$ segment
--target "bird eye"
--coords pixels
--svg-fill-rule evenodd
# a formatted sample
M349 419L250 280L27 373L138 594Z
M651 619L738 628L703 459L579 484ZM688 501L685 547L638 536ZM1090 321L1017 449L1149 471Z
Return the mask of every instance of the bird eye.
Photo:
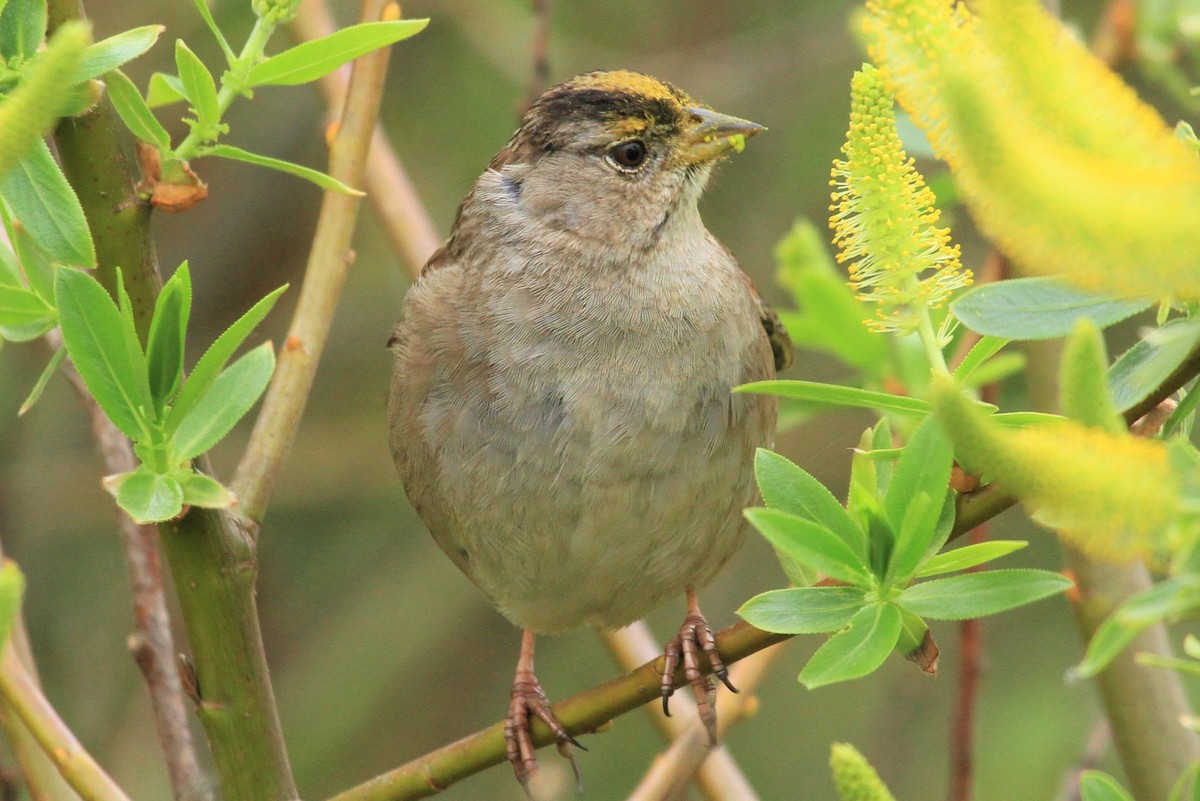
M638 168L644 163L647 153L646 145L640 140L635 139L619 143L611 147L609 151L609 158L620 168L626 170L634 170Z

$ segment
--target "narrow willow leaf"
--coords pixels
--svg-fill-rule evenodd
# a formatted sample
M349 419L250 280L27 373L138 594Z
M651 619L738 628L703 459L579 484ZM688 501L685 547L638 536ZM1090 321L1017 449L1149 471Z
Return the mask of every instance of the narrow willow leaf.
M0 13L0 54L6 59L17 57L26 60L34 57L43 41L47 28L47 0L9 0Z
M877 603L861 608L850 621L846 629L830 637L828 641L818 649L800 673L799 680L810 689L867 675L877 669L885 660L897 642L901 631L901 617L899 608L889 603Z
M151 76L145 101L150 108L154 108L179 102L186 101L183 87L181 82L177 76L155 71Z
M264 297L222 333L196 364L177 397L166 420L166 433L170 436L175 432L181 420L189 414L201 397L205 396L230 358L246 338L269 312L288 285L284 285Z
M235 502L235 497L228 489L211 477L197 473L189 473L184 476L177 477L182 487L183 493L183 503L187 505L215 509L222 509L231 507Z
M1079 787L1081 801L1134 801L1133 796L1124 789L1112 776L1097 770L1085 770L1080 774Z
M50 128L63 112L74 83L73 76L82 54L90 39L88 28L77 20L64 24L51 39L45 51L22 71L22 82L0 102L0 176L13 169ZM0 51L0 64L3 60L3 51Z
M1065 418L1059 415L1039 412L1009 412L994 414L989 420L997 424L1013 427L1020 427L1064 422Z
M805 587L769 591L750 598L736 613L754 626L765 631L790 634L835 632L842 629L865 603L865 590L855 587Z
M426 27L428 18L364 23L347 27L323 38L303 43L261 62L250 71L247 82L250 87L265 85L298 85L318 79L357 57L414 35Z
M776 509L762 508L751 508L744 511L744 515L765 538L778 550L785 552L798 561L830 577L851 585L870 587L873 582L870 572L859 556L842 540L835 534L808 520Z
M148 51L156 42L165 27L160 25L148 25L125 31L95 43L84 50L81 62L76 71L74 81L78 83L95 78L115 69Z
M871 443L873 452L891 448L896 444L892 436L891 425L888 419L884 417L871 429ZM877 493L878 498L885 498L889 490L895 467L891 461L886 460L875 465ZM901 448L897 458L902 455L903 449Z
M755 459L755 475L761 495L767 505L807 519L833 532L861 557L866 556L865 535L828 489L815 478L783 456L764 449L758 449Z
M32 408L40 398L51 377L55 374L65 358L66 352L65 347L59 347L53 354L28 395L18 410L18 417L22 416Z
M1102 670L1143 630L1148 627L1200 604L1200 591L1176 579L1168 579L1130 597L1111 615L1099 627L1088 643L1084 658L1071 672L1073 678L1092 678Z
M194 4L204 21L206 25L220 46L229 66L232 67L237 57L216 22L208 6L207 0L194 0Z
M959 382L965 387L976 389L991 383L997 383L1024 370L1026 365L1026 356L1022 353L1010 353L997 356L982 364L967 377Z
M21 607L25 586L25 578L15 562L6 558L0 568L0 645L6 643L10 636Z
M187 263L184 262L162 288L156 301L147 341L146 359L151 393L155 407L160 414L178 390L183 374L185 341L191 302L191 286Z
M0 179L0 194L8 204L13 216L25 226L54 262L64 265L91 267L96 263L95 251L86 219L79 201L44 142L38 141L18 164Z
M13 225L13 242L26 278L30 288L50 306L54 304L54 278L55 268L48 255L36 242L25 226L16 220Z
M1015 340L1033 340L1057 338L1068 335L1079 319L1089 319L1102 328L1119 322L1149 307L1151 302L1140 300L1121 300L1083 291L1054 278L1020 278L985 284L965 292L951 303L951 310L965 326L981 334Z
M197 115L199 126L203 129L219 123L221 114L219 106L216 86L212 74L182 39L176 41L175 56L176 64L185 93Z
M152 523L171 519L181 514L183 503L183 492L178 482L171 476L155 473L143 466L132 472L113 477L105 485L114 493L118 505L139 523Z
M938 554L926 561L916 573L916 577L926 577L968 569L1007 555L1024 548L1029 544L1025 541L992 540L958 548Z
M269 341L252 350L233 363L214 380L208 391L181 421L171 440L172 455L179 460L189 460L207 451L220 441L251 408L265 389L274 370L275 356Z
M138 139L154 145L160 149L170 148L170 135L155 116L135 85L118 69L106 74L105 79L110 99L116 111L126 126Z
M843 406L877 409L906 415L921 416L928 414L931 408L928 402L915 398L845 386L798 380L773 380L748 383L734 388L735 392L766 394Z
M1135 655L1135 660L1138 664L1172 670L1184 675L1200 677L1200 662L1178 658L1161 657L1153 653L1140 652Z
M1109 370L1108 381L1114 404L1119 411L1125 411L1146 398L1200 345L1200 318L1173 320L1154 330L1118 358Z
M25 289L0 285L0 326L19 326L43 320L48 317L52 318L53 310L35 294Z
M889 571L902 584L906 583L918 566L932 539L948 488L952 463L952 447L938 420L931 417L924 420L911 437L894 472L884 504L887 517L893 530L901 535L890 560ZM925 506L918 517L912 518L910 512L916 498L923 494L926 498Z
M960 382L964 382L981 366L1008 344L1011 340L1006 338L993 336L982 336L970 350L954 371L954 375Z
M120 430L135 441L145 439L149 436L138 400L138 380L125 341L124 326L119 311L103 287L87 274L77 270L60 269L56 281L56 296L65 346L80 375L102 409Z
M937 650L929 633L929 626L923 619L900 606L901 620L901 631L894 649L901 655L919 665L927 674L936 675Z
M216 145L203 150L203 155L220 157L269 168L305 179L327 190L353 196L364 196L365 193L347 186L341 182L320 171L282 160L253 153L228 145Z
M991 615L1034 602L1066 590L1072 586L1072 582L1061 574L1048 571L1025 569L1006 569L967 574L920 583L907 588L896 601L910 611L924 618L936 620L963 620Z

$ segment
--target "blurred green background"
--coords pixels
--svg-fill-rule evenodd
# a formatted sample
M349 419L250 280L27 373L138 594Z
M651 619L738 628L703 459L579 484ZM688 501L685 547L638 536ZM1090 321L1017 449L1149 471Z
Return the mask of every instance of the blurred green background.
M436 548L404 499L387 450L385 409L391 359L384 346L408 282L406 267L388 250L369 211L356 238L357 257L308 410L262 532L259 595L264 635L301 796L318 799L498 720L505 710L519 637ZM772 248L798 214L824 220L829 169L846 127L849 76L863 59L847 25L856 4L839 0L611 0L557 0L549 49L554 80L601 67L630 67L670 80L716 108L763 123L771 129L721 170L702 206L708 225L736 254L769 300L785 302L772 280ZM100 487L101 466L84 419L63 380L54 380L40 405L18 422L14 412L46 359L38 345L0 349L0 538L29 577L27 619L49 696L89 749L137 799L170 797L140 677L125 648L131 613L111 502ZM793 640L762 689L760 713L731 732L727 743L765 799L834 797L826 765L831 740L856 743L902 798L942 797L946 783L950 712L958 664L957 627L942 623L933 632L942 649L941 676L931 680L897 657L869 680L808 692L794 678L820 638ZM525 0L410 0L404 15L433 19L426 32L395 47L385 111L387 130L442 233L447 230L458 202L514 128L529 79L531 12ZM1056 599L986 621L986 670L978 714L978 799L1053 799L1097 715L1093 685L1063 682L1082 647L1065 601ZM256 298L286 280L294 284L259 335L282 340L321 197L316 189L295 179L228 161L196 164L212 190L209 200L184 215L157 215L157 242L165 270L189 258L197 290L191 358ZM266 89L232 111L229 143L322 168L323 111L312 88ZM171 70L171 40L182 37L211 65L219 55L190 2L88 0L98 38L148 22L168 25L162 42L128 70L142 87L153 69ZM581 759L590 801L625 798L659 749L660 739L643 712L620 717L610 733L588 738ZM852 447L870 415L841 413L809 422L780 436L779 449L843 493ZM611 678L615 667L594 633L581 631L540 641L538 672L551 698L562 698ZM728 625L745 598L785 581L767 547L754 537L701 598L714 627ZM992 526L993 537L1033 539L1033 547L1007 561L1055 568L1060 562L1053 540L1011 511ZM446 799L522 799L506 766L451 787ZM236 43L250 27L248 2L217 2L213 11ZM802 353L792 375L835 381L848 373L829 359ZM968 266L978 267L986 251L963 217L951 217ZM245 424L213 455L221 475L228 478L244 442ZM682 598L650 619L659 637L666 638L683 614ZM1100 3L1067 2L1064 15L1087 31ZM553 750L542 753L546 770L566 771ZM357 8L338 2L334 11L348 23Z

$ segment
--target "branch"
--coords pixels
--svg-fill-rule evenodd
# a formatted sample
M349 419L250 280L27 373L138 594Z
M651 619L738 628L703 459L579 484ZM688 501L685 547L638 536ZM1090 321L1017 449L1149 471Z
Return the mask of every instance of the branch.
M404 801L430 796L456 782L505 760L504 723L498 723L339 794L329 801ZM630 673L554 705L553 711L558 719L572 734L580 735L594 732L610 720L648 702L658 701L662 656ZM781 635L764 632L742 622L717 634L718 649L728 665L774 644L790 639L790 635ZM539 747L552 743L553 736L541 720L533 722L533 741ZM684 681L681 669L675 676L675 686L682 686Z
M441 243L437 230L381 126L377 124L373 132L363 181L370 201L395 252L403 255L413 277L417 276L426 262ZM326 4L320 0L311 0L300 4L293 26L299 39L310 41L334 33L335 26ZM318 84L329 110L343 109L350 75L349 68L345 67L326 75Z
M37 684L21 664L13 647L6 647L0 657L0 694L55 764L62 775L84 801L131 801L120 788L83 748L46 699Z
M245 452L231 485L239 501L239 511L256 526L261 520L297 430L327 337L338 299L354 256L350 246L360 204L359 197L326 192L314 235L301 292L287 339ZM383 91L390 49L383 48L356 59L342 117L330 149L329 175L349 186L360 186ZM363 20L399 18L399 5L378 0L366 0L363 5Z
M201 798L205 791L188 724L187 710L176 664L176 654L164 589L157 529L149 525L139 525L122 510L117 509L118 525L133 597L135 632L130 638L130 650L145 679L174 797L178 801L188 801ZM68 362L63 369L88 414L107 474L128 472L137 466L129 439L118 430L99 406L72 365ZM62 347L61 336L57 329L46 336L54 348Z
M212 511L193 508L183 519L159 526L162 547L168 557L203 699L198 711L210 743L224 801L280 801L297 797L283 740L261 639L254 590L256 567L253 540L229 518ZM121 266L140 330L144 336L161 283L155 251L149 229L150 209L136 202L135 186L139 180L130 137L106 97L88 114L64 120L54 134L64 171L80 199L96 244L99 280L110 288L115 284L115 268ZM76 0L49 0L51 26L82 14Z
M522 115L545 90L550 82L549 44L553 4L553 0L532 0L532 8L534 16L534 29L531 42L531 74L525 102L521 110Z

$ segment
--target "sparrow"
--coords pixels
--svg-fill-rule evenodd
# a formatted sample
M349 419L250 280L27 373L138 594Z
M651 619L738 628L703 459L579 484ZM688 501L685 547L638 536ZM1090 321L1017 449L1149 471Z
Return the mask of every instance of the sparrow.
M505 727L508 760L525 787L538 768L530 733L531 715L545 721L574 767L574 737L559 723L534 673L534 637L584 626L615 628L631 624L672 596L685 595L688 611L678 635L666 646L661 696L666 711L680 661L715 743L714 685L701 669L701 659L734 692L696 595L740 546L747 529L741 510L753 502L753 453L771 444L778 414L770 396L731 393L738 384L772 378L792 360L788 335L729 251L705 227L697 206L714 166L764 127L714 111L670 84L633 71L585 73L552 87L532 104L516 132L467 193L449 236L408 291L390 345L395 354L389 408L391 450L410 501L443 551L523 634Z

